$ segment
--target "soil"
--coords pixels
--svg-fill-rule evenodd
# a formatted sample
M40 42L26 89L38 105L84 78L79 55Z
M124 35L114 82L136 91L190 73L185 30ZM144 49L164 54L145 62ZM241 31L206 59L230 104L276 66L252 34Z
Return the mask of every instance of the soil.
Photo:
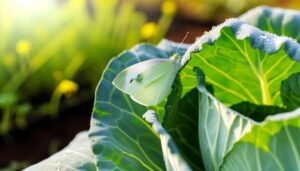
M0 137L0 168L7 167L11 161L25 161L31 164L38 162L46 158L56 151L58 151L67 145L74 137L77 133L83 130L89 130L89 125L93 103L92 99L76 107L62 111L58 118L53 119L48 117L41 119L30 125L24 130L14 130L6 137ZM166 37L171 40L180 42L188 31L190 33L184 43L193 43L196 37L201 36L204 31L210 30L212 24L201 24L190 21L183 20L179 18L173 23Z
M10 162L15 161L25 161L29 163L35 163L41 161L49 156L53 153L61 149L67 145L74 137L80 131L88 129L90 120L93 103L93 101L90 101L73 108L61 112L60 116L57 118L44 117L36 122L31 124L24 130L15 130L9 133L9 135L5 137L1 137L0 142L0 168L8 166Z

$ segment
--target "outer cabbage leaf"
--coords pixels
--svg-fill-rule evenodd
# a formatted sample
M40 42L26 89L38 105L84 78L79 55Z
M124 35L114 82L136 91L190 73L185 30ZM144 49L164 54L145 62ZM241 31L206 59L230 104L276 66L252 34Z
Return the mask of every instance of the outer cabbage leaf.
M300 20L300 11L278 8L273 8L265 6L261 6L253 9L249 11L240 17L238 18L241 20L262 30L268 31L269 32L274 33L277 35L287 36L296 39L299 43L300 41L300 34L299 30Z
M86 130L85 132L81 132L77 134L75 138L71 141L69 145L62 150L56 153L50 157L44 160L25 169L25 171L39 171L44 170L42 171L63 170L82 170L97 171L96 166L94 161L94 157L91 149L90 142L88 138L88 133Z

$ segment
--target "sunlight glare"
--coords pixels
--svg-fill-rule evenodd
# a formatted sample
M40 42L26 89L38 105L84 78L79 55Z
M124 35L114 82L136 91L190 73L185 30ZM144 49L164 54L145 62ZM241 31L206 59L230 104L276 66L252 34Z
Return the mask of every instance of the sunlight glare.
M24 14L24 12L26 13L35 14L44 13L50 9L53 5L55 1L51 0L13 0L15 1L11 1L10 5L12 9L17 9L18 13Z
M33 8L35 3L34 4L34 0L19 0L20 5L21 7L29 9L29 8Z

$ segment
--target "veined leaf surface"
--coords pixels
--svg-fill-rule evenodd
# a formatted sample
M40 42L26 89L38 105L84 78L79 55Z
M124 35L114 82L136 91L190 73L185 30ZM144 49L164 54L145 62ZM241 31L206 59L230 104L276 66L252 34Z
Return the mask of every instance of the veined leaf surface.
M205 167L207 171L213 171L218 170L223 161L223 159L232 147L234 143L240 139L246 133L250 131L254 123L254 121L246 118L242 115L230 109L220 102L215 98L206 90L205 85L205 79L204 72L197 68L195 69L199 82L198 88L199 94L199 110L198 131L199 129L198 135L200 146Z
M177 49L186 49L186 47L173 43L164 40L157 48L150 45L139 45L130 50L123 53L119 56L112 60L104 72L96 91L96 97L91 122L91 126L89 135L92 142L92 147L98 167L102 170L164 170L165 168L160 140L159 136L141 116L146 112L147 108L135 102L127 95L122 92L112 85L113 80L119 72L127 67L139 62L155 58L169 58ZM163 113L163 106L158 106L151 108L159 109ZM163 118L163 114L159 114L161 119Z
M205 35L199 38L197 42L188 50L192 54L186 53L182 61L186 65L180 74L183 87L183 95L193 88L198 84L192 69L196 66L202 69L206 76L208 83L213 85L214 91L214 95L223 103L230 106L244 101L250 102L255 104L259 104L279 106L284 106L280 97L280 85L282 80L286 79L292 74L300 71L300 45L291 39L274 35L263 31L237 20L231 19L213 29Z
M210 94L203 85L205 76L201 70L196 69L200 84L198 85L199 95L199 140L205 166L208 171L213 170L239 171L240 170L250 171L255 170L261 171L268 170L282 171L289 170L300 170L300 146L299 142L300 132L300 109L292 112L283 113L267 117L265 121L261 123L253 121L253 120L242 115L227 107Z
M259 124L255 124L250 132L246 134L243 138L236 143L231 151L227 155L224 160L224 162L220 168L221 171L237 171L241 170L246 171L254 171L252 170L261 171L270 170L275 171L300 170L300 109L289 113L284 113L273 116L268 117L264 122Z

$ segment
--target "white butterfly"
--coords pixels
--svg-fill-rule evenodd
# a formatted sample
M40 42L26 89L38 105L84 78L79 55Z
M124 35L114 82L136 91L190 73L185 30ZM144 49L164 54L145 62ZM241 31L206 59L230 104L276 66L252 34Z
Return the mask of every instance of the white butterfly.
M177 73L182 67L178 53L177 53L169 59L153 59L141 62L131 66L127 68L120 72L114 80L113 84L122 91L131 96L133 100L143 105L148 106L153 106L158 104L170 93L172 85L175 79Z

